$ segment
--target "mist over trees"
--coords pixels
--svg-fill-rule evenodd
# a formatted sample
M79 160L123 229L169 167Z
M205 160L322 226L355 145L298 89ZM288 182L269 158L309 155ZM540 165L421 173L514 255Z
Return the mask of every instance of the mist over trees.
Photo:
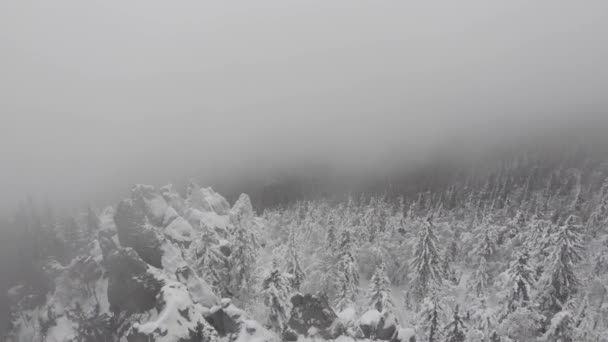
M24 202L14 216L3 222L2 257L2 279L5 320L3 334L14 334L33 322L24 318L43 307L54 312L51 318L46 313L42 322L51 330L61 316L81 326L103 327L102 320L120 317L103 313L103 305L86 314L68 306L62 314L47 304L50 293L57 297L57 269L78 269L83 273L84 299L100 297L101 266L112 268L114 244L132 247L142 262L168 272L176 267L177 280L190 287L193 277L200 277L219 297L227 297L272 332L284 338L304 333L295 318L319 304L334 310L342 328L319 333L329 340L336 331L356 339L382 333L368 327L379 323L413 332L422 341L601 341L608 328L604 298L608 285L605 275L608 268L608 165L601 149L575 148L549 153L542 150L515 151L477 164L445 170L405 174L398 182L388 182L382 192L377 184L361 186L356 193L312 194L306 199L283 200L279 205L257 208L257 214L248 196L240 196L232 207L214 192L191 184L181 196L171 186L157 190L143 186L134 187L132 198L108 208L87 208L72 215L62 215L31 200ZM105 255L101 264L92 263L91 246L99 243ZM187 270L174 265L177 251L181 250ZM226 223L209 227L211 217L225 217ZM151 276L142 276L148 289L158 288ZM297 293L324 295L309 299L297 297ZM131 318L114 324L131 324Z

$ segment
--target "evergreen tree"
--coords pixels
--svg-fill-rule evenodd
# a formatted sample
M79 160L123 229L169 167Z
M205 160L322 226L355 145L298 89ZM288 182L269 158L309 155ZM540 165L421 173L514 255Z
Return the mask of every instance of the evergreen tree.
M390 281L386 273L384 261L380 261L370 281L369 300L369 305L381 313L386 311L391 312L394 308L394 304L392 298L391 299Z
M485 258L486 261L493 257L496 252L496 243L492 237L490 232L487 229L484 233L484 237L478 245L474 247L473 252L474 254Z
M287 260L287 272L293 276L293 286L296 291L300 291L300 287L303 282L305 278L305 274L300 265L300 261L297 250L295 234L295 229L293 225L291 225L288 239Z
M548 258L548 262L540 282L541 291L539 299L542 309L549 313L556 313L562 310L563 306L577 291L580 283L574 271L576 264L582 260L583 240L578 227L574 222L574 216L570 216L562 226L553 235L554 246Z
M477 297L481 297L485 295L488 285L488 276L487 263L485 258L481 256L479 264L474 274L471 282L470 289L474 292Z
M573 342L574 330L574 324L571 313L567 311L560 311L554 315L549 326L547 330L541 339L542 341L553 342Z
M465 342L465 327L461 317L459 315L459 308L457 305L454 310L453 318L451 322L447 325L445 329L446 333L446 337L445 342Z
M433 342L441 341L443 336L441 328L442 324L443 309L436 295L431 295L424 300L421 306L418 325L421 331L424 335L424 341Z
M242 299L250 292L253 284L255 267L256 265L259 246L255 234L250 230L251 226L248 220L239 220L232 237L232 250L230 256L230 273L231 293L238 296Z
M512 311L521 306L525 306L530 302L531 290L535 281L534 276L535 273L533 268L529 264L529 256L527 251L523 251L516 256L515 260L511 263L507 272L512 288L508 304L508 310Z
M265 278L262 285L264 298L264 303L269 309L268 320L267 325L272 329L280 333L285 329L290 309L290 294L291 290L290 285L290 280L279 271L278 265L275 264L269 275Z
M433 289L441 285L442 282L443 272L441 265L441 259L438 246L438 240L433 231L431 222L427 222L419 234L416 244L413 259L409 267L414 271L414 278L411 284L410 291L414 298L418 303Z
M350 231L347 229L342 233L342 237L340 245L340 252L338 268L338 282L337 287L338 294L336 302L336 306L340 311L345 309L354 305L359 291L359 275L358 266L352 250L353 248L353 243Z

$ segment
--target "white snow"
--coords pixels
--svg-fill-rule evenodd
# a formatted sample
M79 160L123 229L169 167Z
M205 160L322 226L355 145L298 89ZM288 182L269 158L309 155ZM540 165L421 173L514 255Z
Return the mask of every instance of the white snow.
M172 241L183 242L187 242L191 241L194 233L192 226L182 217L178 217L173 219L169 225L164 229L164 234L168 236Z
M257 321L251 320L245 320L242 325L241 330L238 337L234 342L279 342L280 340L278 336L261 326Z
M159 342L172 342L189 336L189 330L194 331L199 323L206 325L206 322L202 314L203 308L199 305L193 303L185 286L179 283L172 283L164 286L161 290L161 295L165 305L155 320L143 324L135 323L132 328L140 333L154 336L154 341ZM185 313L186 317L182 314Z
M369 310L362 315L359 321L361 325L365 325L373 327L377 327L381 319L381 313L378 311L374 309L370 310Z

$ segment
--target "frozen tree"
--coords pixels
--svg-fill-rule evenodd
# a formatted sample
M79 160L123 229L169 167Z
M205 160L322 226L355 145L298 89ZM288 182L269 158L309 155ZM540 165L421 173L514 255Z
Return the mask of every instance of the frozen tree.
M560 311L553 316L550 324L545 333L541 338L541 341L554 342L574 342L574 324L572 316L570 312L566 311Z
M511 292L508 301L508 311L512 311L521 306L525 306L530 302L532 288L535 281L533 268L529 264L529 257L528 252L525 250L517 254L516 258L511 263L507 272L511 286Z
M411 283L410 292L418 303L434 288L440 286L442 282L443 272L441 262L441 258L438 245L438 240L433 231L433 227L431 223L427 222L419 234L416 244L413 259L410 266L414 273L414 278Z
M488 230L485 230L483 238L478 245L474 247L473 252L474 254L485 258L486 260L493 257L496 252L496 243L491 234Z
M462 319L459 314L459 309L458 304L454 310L452 321L445 327L445 342L464 342L466 334L465 333L465 328L464 323Z
M470 289L474 292L477 297L481 297L486 294L486 292L488 285L488 274L487 263L485 257L481 257L479 264L477 268L474 273L470 283Z
M575 268L578 262L582 261L583 240L578 227L574 222L574 216L570 216L566 221L554 234L553 238L554 244L551 252L547 260L548 264L539 282L540 290L540 294L539 299L542 309L550 313L556 313L562 310L563 306L577 291L580 283L575 273Z
M255 273L254 273L257 260L258 250L259 246L255 235L250 230L251 228L248 220L242 220L236 225L232 240L232 250L230 256L230 283L231 292L235 295L241 294L242 296L250 292L253 282Z
M293 285L295 290L298 291L305 278L305 274L300 265L300 260L297 249L295 233L296 233L294 226L291 226L288 238L287 255L287 272L293 276Z
M280 333L285 329L290 309L290 294L291 290L290 281L285 275L280 272L276 264L275 264L269 275L264 279L262 284L264 299L264 303L268 308L268 326L272 329Z
M353 253L353 243L350 231L347 229L343 231L340 246L340 252L338 268L337 283L337 292L336 306L339 310L343 310L354 305L359 291L359 276L358 265Z
M418 326L423 336L423 341L434 342L442 341L443 334L441 329L443 320L443 308L440 304L437 296L433 295L424 299L422 303L418 318Z
M202 234L197 247L197 254L199 257L196 269L203 277L215 290L219 294L223 296L228 296L232 295L230 287L230 273L231 259L221 251L216 244L218 242L213 232L206 230Z
M394 304L392 298L391 299L390 281L386 273L385 265L383 261L378 264L370 282L369 299L369 305L380 312L391 311L394 309Z

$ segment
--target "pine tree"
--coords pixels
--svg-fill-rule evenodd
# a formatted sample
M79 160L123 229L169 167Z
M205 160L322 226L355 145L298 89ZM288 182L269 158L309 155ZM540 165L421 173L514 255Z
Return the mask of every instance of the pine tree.
M540 340L550 342L573 342L574 330L574 324L571 313L567 311L560 311L554 315L548 328L546 332Z
M243 297L250 292L253 284L255 267L257 260L259 246L255 234L249 229L251 228L248 220L240 220L236 226L232 239L232 250L230 256L230 270L231 292L235 295Z
M424 334L424 340L430 342L436 342L441 341L443 336L441 326L442 326L443 308L440 304L437 295L431 295L424 300L421 306L418 325L420 329Z
M428 294L430 290L441 285L442 282L443 272L441 265L441 259L438 246L438 240L433 231L431 222L427 222L425 226L420 233L416 243L413 260L411 262L410 267L415 273L411 284L410 291L418 303Z
M380 261L370 281L369 300L369 305L381 313L386 311L389 312L394 309L394 304L392 298L391 299L390 281L386 273L384 261Z
M483 257L487 260L489 260L493 257L496 252L496 243L491 236L490 232L486 230L484 234L484 238L478 245L474 247L473 252L476 255Z
M280 333L285 329L290 309L290 294L291 290L290 285L290 280L279 271L278 265L276 263L268 276L264 280L262 285L264 298L264 304L269 308L268 321L267 325L272 329Z
M487 263L485 257L481 257L479 264L473 276L470 288L474 292L477 297L482 297L486 292L488 285L488 276Z
M336 306L340 311L345 309L354 305L359 291L359 275L358 266L352 250L353 248L353 243L350 231L347 229L342 233L342 237L340 247L340 252L338 268L338 296L336 302Z
M465 342L465 327L461 317L459 315L459 308L457 305L454 310L453 319L445 328L446 332L446 342Z
M553 235L554 246L548 258L549 263L545 268L543 275L539 283L542 290L539 299L542 309L549 313L556 313L562 310L563 306L577 291L580 283L574 271L576 264L582 260L583 239L579 231L579 227L574 223L574 216L570 216L562 226Z
M533 268L529 264L529 256L527 251L523 251L516 256L515 260L511 263L507 272L510 281L512 285L511 295L508 304L508 310L513 311L518 307L525 306L530 302L531 290L535 281L534 276L535 273Z
M287 254L287 272L293 276L293 286L296 291L299 291L302 284L305 278L305 274L300 265L300 261L297 250L295 235L295 229L293 226L290 228Z

